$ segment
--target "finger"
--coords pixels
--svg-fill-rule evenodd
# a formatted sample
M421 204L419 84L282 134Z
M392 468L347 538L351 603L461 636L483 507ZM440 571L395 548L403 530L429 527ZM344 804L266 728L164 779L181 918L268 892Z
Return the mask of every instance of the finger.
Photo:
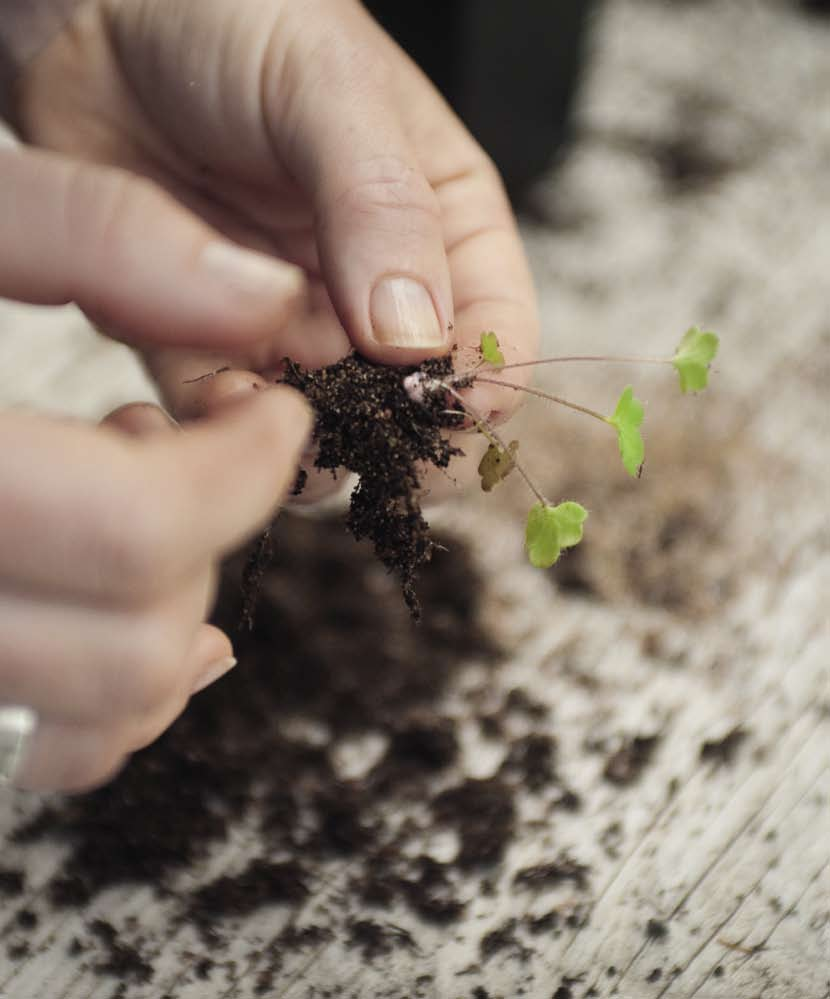
M0 245L15 249L0 260L0 295L38 304L59 304L74 301L113 335L130 343L239 347L270 337L290 316L303 290L302 272L294 266L238 246L214 232L154 185L123 171L76 163L52 154L15 148L0 150Z
M110 413L102 419L101 425L111 427L129 435L139 437L159 433L165 433L179 428L177 424L159 407L151 403L140 402L123 405Z
M191 669L195 679L190 688L190 694L196 694L222 677L236 665L232 644L226 634L213 625L205 624L199 629L190 658L193 665Z
M158 349L143 351L142 358L171 412L179 419L190 419L204 415L212 409L215 399L221 401L225 394L224 386L233 378L243 386L247 379L250 387L263 387L263 379L257 376L249 378L246 372L277 373L286 357L305 367L316 368L337 362L351 352L351 344L333 309L324 285L320 281L311 280L304 307L296 312L279 333L244 355L176 349Z
M111 603L124 600L145 601L166 589L200 565L229 551L267 524L294 481L298 461L311 429L311 413L299 393L279 387L253 394L252 398L225 408L217 417L188 426L187 432L135 440L20 413L9 414L0 420L0 451L4 456L0 487L0 521L4 528L0 556L0 577L25 585Z
M164 716L172 719L185 703L195 685L212 663L233 656L228 639L214 628L205 634L201 647L196 647L214 592L212 577L205 571L195 579L182 583L156 606L141 610L75 604L6 590L0 597L0 682L5 700L33 708L40 716L64 723L98 725L105 719L108 725L132 723L144 733L146 724ZM132 739L127 749L135 748L141 739Z
M116 734L104 728L83 726L49 720L44 720L39 723L27 746L26 751L14 780L15 786L32 791L59 791L67 793L77 793L91 790L113 779L125 764L127 757Z
M508 363L529 360L538 355L539 321L534 286L512 210L496 168L422 72L387 35L375 26L374 42L379 50L389 52L396 60L396 99L407 134L421 153L424 170L438 196L455 300L455 336L460 349L455 368L462 369L477 353L481 332L495 330ZM469 398L479 411L498 422L516 410L522 394L479 383L470 391ZM516 369L503 377L521 384L528 380L532 369Z
M191 420L201 418L217 412L225 405L249 397L254 393L269 387L269 382L258 373L233 366L232 359L214 355L208 357L188 352L171 350L156 353L148 366L166 402L180 420Z
M438 202L400 125L398 112L390 103L391 68L366 40L368 17L359 5L345 5L335 0L319 0L311 17L307 11L296 12L305 20L305 30L297 30L288 57L265 72L263 83L267 124L293 175L301 180L314 207L321 269L338 315L357 350L380 362L405 363L445 351L453 318L452 295ZM309 20L321 26L321 30L308 31ZM329 31L326 24L338 23L338 32Z

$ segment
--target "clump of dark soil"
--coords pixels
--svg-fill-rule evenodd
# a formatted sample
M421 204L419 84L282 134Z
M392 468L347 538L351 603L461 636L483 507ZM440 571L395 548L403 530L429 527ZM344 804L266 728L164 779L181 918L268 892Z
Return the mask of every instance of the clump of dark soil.
M23 871L19 869L7 868L0 868L0 896L11 897L16 897L23 893L25 885L25 875Z
M719 739L706 740L701 744L699 756L701 761L714 763L716 765L730 765L734 760L738 750L748 735L747 730L740 726L736 726Z
M142 956L137 949L120 941L115 927L110 923L102 919L95 919L89 925L88 929L104 948L105 956L96 963L95 968L99 973L117 978L123 982L132 981L138 984L144 984L152 979L154 972L152 967Z
M666 938L669 932L668 927L664 921L654 918L650 918L646 925L645 933L648 938L654 940L661 940Z
M369 960L378 956L388 954L396 947L402 946L412 950L416 949L413 937L407 930L393 924L382 924L370 919L362 919L349 922L348 929L347 946L359 949L364 959Z
M435 380L452 375L453 356L427 360L416 369L375 365L354 352L334 365L310 371L286 360L283 381L302 392L313 406L315 417L312 439L317 449L314 466L334 472L342 468L358 474L359 481L351 496L347 526L356 539L369 538L380 561L400 578L405 600L416 620L421 612L414 585L417 572L431 557L435 549L418 497L424 463L445 470L453 456L463 453L448 442L445 430L463 425L465 415L449 413L446 395L427 392L422 402L414 402L405 390L403 378L416 370Z
M607 757L602 775L610 782L622 786L630 785L638 779L651 759L660 739L659 735L636 735L627 739L613 752Z
M196 890L190 897L187 914L208 940L216 939L215 925L222 920L234 916L243 916L267 905L286 903L295 904L303 901L308 894L307 873L301 864L295 859L276 863L259 858L252 861L243 871L236 875L223 875Z
M466 869L495 863L501 860L514 831L515 817L514 796L509 786L496 777L484 780L469 779L440 793L432 802L433 813L437 821L454 827L461 839L456 863Z
M577 888L583 890L587 888L590 868L571 857L566 853L562 853L556 860L522 869L514 876L514 886L532 889L547 888L556 886L566 882L571 882Z

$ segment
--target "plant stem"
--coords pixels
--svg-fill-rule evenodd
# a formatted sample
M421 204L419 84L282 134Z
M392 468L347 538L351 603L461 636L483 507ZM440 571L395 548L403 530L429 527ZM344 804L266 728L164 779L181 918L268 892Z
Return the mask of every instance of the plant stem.
M440 381L441 387L451 394L461 405L464 413L473 417L477 428L489 442L509 455L509 449L502 438L488 422L486 418L472 406L449 384ZM550 502L535 485L519 461L513 456L514 466L538 501L545 506L552 506Z
M500 386L532 395L577 411L592 417L606 424L610 423L608 418L599 412L579 404L574 403L538 389L513 383L481 376L477 376L475 381Z
M657 357L598 355L563 355L540 359L521 362L515 362L491 368L493 372L558 363L580 362L625 363L662 365L669 365L673 364L673 358ZM461 380L474 374L481 366L482 361L477 366L455 376L452 381Z

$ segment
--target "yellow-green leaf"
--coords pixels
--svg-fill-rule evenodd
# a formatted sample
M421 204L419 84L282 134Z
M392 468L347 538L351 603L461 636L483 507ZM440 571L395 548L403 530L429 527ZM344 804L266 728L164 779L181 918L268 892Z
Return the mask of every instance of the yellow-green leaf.
M489 492L498 484L503 481L515 467L515 458L519 445L518 440L512 440L505 449L495 443L490 443L478 466L478 473L481 478L482 491Z
M498 367L505 365L505 359L495 332L490 331L481 334L480 344L480 348L483 360L489 364Z

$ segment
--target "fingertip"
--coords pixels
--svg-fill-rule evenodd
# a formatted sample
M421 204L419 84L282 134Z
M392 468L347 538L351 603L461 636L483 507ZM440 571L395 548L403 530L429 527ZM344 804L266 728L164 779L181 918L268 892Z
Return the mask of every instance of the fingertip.
M255 393L267 388L269 384L262 376L250 371L239 369L227 369L191 384L187 407L190 416L209 416L228 406L236 404L252 397Z
M179 424L163 410L154 404L147 402L138 402L124 405L114 410L102 419L101 425L115 429L132 436L140 437L180 429Z
M386 275L378 281L371 292L369 311L372 344L384 358L401 364L404 357L408 360L443 354L449 349L452 320L445 316L446 310L439 305L423 280L407 275Z

